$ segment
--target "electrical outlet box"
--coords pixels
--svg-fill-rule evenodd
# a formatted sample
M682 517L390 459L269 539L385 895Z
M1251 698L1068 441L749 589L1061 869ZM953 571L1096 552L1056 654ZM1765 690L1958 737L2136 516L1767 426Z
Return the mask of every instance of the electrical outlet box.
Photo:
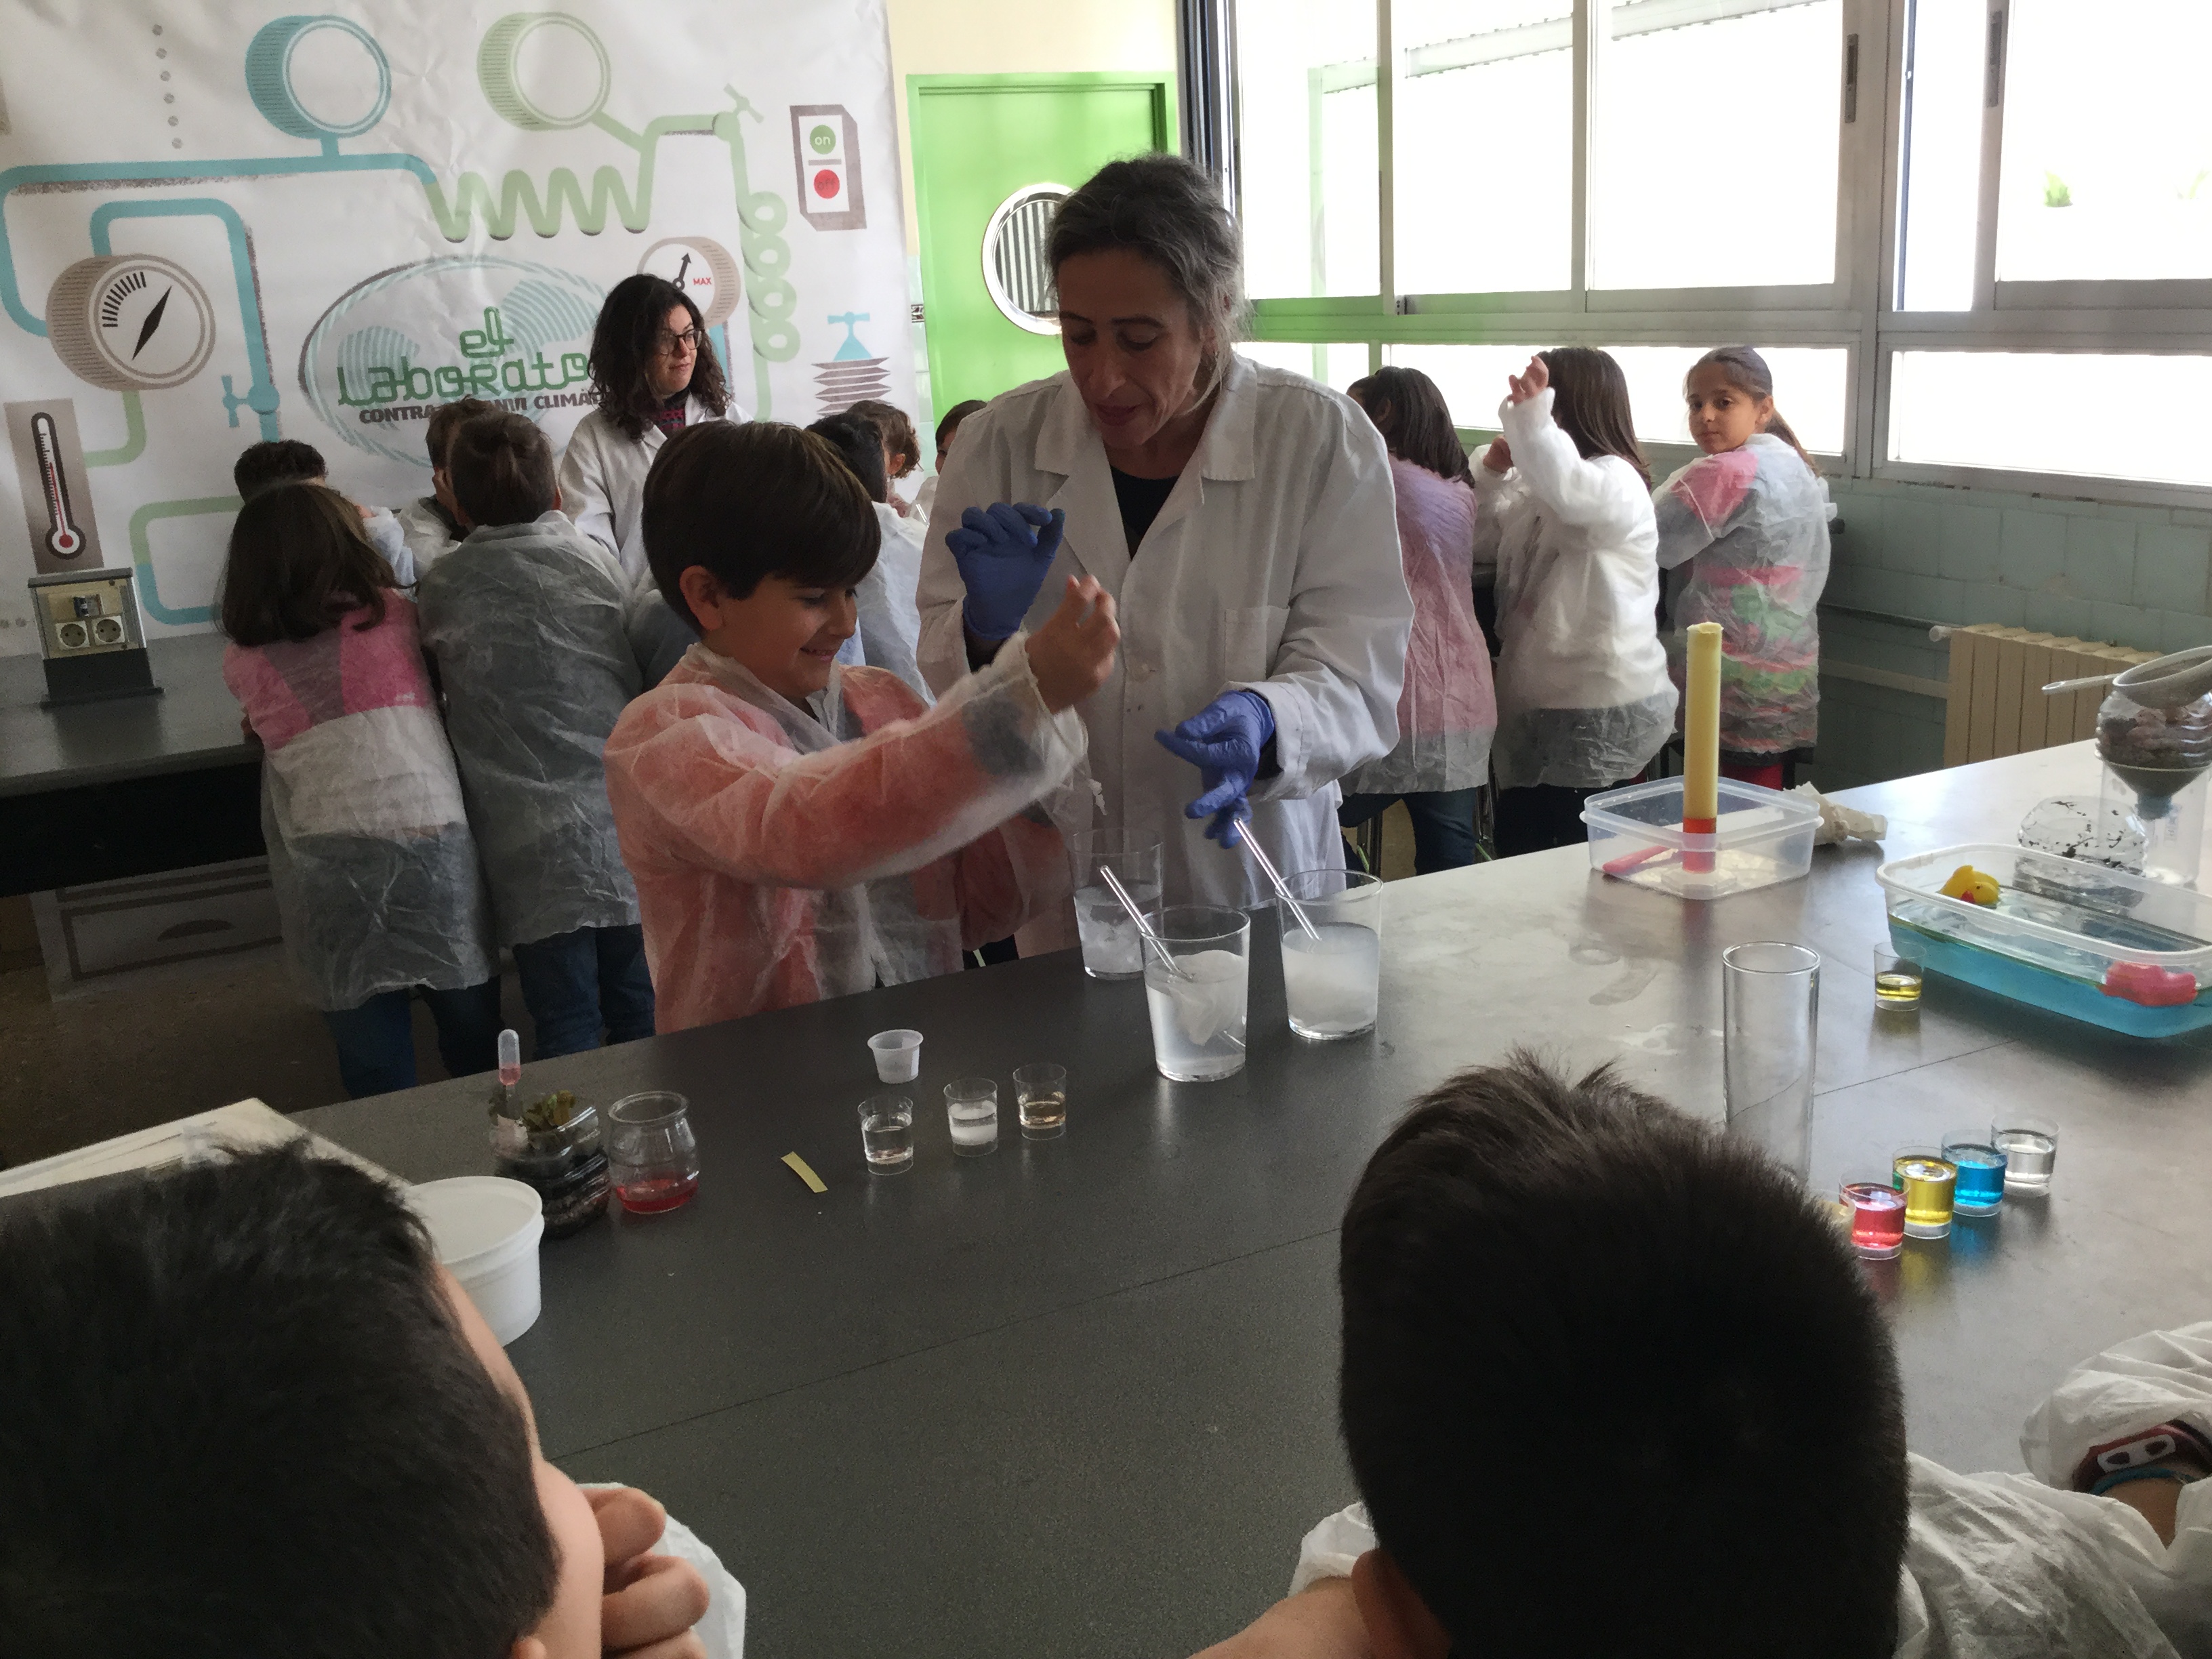
M42 706L50 707L159 693L161 688L154 682L135 590L135 573L126 568L99 568L87 571L52 573L33 576L29 583L33 611L39 625L48 692Z

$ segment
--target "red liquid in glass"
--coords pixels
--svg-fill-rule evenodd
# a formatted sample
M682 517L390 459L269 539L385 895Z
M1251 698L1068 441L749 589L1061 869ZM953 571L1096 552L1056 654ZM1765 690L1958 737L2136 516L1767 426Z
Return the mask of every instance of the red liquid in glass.
M1851 1241L1855 1248L1863 1250L1887 1252L1901 1249L1905 1236L1905 1208L1903 1194L1890 1187L1869 1183L1853 1183L1844 1188L1844 1196L1851 1209Z
M617 1194L625 1210L641 1214L664 1213L681 1206L695 1196L699 1177L696 1175L653 1177L617 1186Z

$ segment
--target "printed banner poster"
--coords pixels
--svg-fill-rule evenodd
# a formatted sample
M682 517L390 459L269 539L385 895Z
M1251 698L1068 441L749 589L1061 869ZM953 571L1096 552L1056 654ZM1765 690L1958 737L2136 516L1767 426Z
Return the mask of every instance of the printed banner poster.
M914 406L890 70L881 0L662 0L650 6L581 0L538 11L469 0L373 0L309 15L248 0L0 0L0 388L10 444L0 510L0 653L36 652L26 583L34 572L134 565L149 635L207 629L233 514L232 461L257 439L303 439L326 457L333 484L361 502L396 506L430 489L423 423L437 404L471 394L529 415L559 449L588 405L586 352L602 296L624 276L651 270L693 295L744 413L805 423L867 395Z

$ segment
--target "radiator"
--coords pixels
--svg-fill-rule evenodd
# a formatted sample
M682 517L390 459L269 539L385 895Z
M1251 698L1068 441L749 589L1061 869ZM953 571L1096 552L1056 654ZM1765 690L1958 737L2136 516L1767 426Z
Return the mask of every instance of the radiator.
M2096 712L2106 692L2100 686L2047 697L2040 689L2045 683L2117 672L2154 659L2157 653L1992 624L1978 624L1948 630L1950 652L1943 763L1948 767L2008 756L2094 737Z

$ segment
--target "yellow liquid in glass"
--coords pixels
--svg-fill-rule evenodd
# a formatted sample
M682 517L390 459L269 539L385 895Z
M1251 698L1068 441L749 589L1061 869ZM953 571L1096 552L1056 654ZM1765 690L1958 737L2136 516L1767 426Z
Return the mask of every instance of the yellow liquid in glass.
M1920 975L1904 972L1884 972L1874 976L1878 1003L1895 1006L1917 1003L1921 996L1923 982Z
M1897 1158L1893 1166L1897 1183L1905 1195L1905 1224L1907 1233L1918 1237L1942 1237L1952 1223L1956 1173L1955 1165L1942 1158L1913 1157Z

